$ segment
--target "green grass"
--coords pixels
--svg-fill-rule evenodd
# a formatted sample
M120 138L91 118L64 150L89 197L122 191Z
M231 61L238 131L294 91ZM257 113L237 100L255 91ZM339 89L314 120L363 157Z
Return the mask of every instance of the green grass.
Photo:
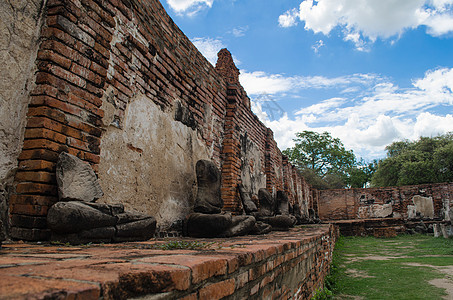
M436 266L453 266L453 239L436 238L422 235L403 235L393 238L355 237L340 238L335 248L331 274L327 277L326 288L334 293L333 299L353 299L353 296L359 296L365 299L442 299L446 294L445 290L432 285L427 282L436 278L444 278L448 275L439 272L432 267L407 265L413 263Z

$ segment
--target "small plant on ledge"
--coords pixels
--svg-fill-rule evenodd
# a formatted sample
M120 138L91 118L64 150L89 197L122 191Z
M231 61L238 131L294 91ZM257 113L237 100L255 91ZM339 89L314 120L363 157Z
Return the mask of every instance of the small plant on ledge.
M216 242L208 242L188 241L171 241L164 244L156 244L151 247L155 249L168 250L197 250L208 249L212 247Z

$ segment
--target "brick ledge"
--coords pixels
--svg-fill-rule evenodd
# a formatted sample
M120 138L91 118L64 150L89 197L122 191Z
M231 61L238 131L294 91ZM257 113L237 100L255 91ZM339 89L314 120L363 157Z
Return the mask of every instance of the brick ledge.
M275 232L261 236L249 236L226 239L213 239L171 238L132 243L98 245L72 246L30 243L16 243L4 244L0 252L0 293L2 299L25 298L92 299L123 299L145 295L158 295L170 299L180 298L184 299L259 298L269 296L280 298L293 297L303 299L308 298L322 282L328 270L335 239L335 226L325 224L300 226L288 232ZM207 250L162 250L152 249L153 245L173 240L197 241L212 243Z

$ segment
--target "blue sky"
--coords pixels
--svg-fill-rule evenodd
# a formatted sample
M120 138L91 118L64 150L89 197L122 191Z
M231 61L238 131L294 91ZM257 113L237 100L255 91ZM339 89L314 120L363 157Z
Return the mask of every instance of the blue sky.
M327 131L339 139L359 157L369 160L385 157L385 146L396 140L405 139L414 140L421 136L433 136L453 130L453 0L203 0L160 0L174 21L214 66L218 50L225 47L230 50L241 73L240 80L252 101L252 109L266 125L272 129L281 150L291 147L296 133L304 130Z

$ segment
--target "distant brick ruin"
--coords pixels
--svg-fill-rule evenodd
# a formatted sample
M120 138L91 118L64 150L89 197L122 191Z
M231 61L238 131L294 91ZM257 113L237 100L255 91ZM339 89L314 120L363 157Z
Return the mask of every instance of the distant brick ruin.
M0 9L15 20L2 19L1 40L5 46L0 52L4 58L0 71L4 80L0 81L1 112L0 133L2 140L0 151L0 207L1 219L11 238L33 241L49 239L46 217L48 210L57 200L55 169L58 154L67 152L89 163L97 175L104 194L98 201L108 204L124 204L125 208L154 216L157 220L157 233L163 236L181 234L181 220L191 212L196 191L195 163L201 159L212 160L221 171L221 193L225 210L237 214L243 213L237 185L242 184L256 202L259 189L265 188L274 196L280 191L285 192L291 204L298 204L302 216L309 217L309 211L319 214L322 220L351 220L385 218L408 218L409 210L415 217L450 221L453 192L452 184L393 189L319 191L312 188L281 153L270 129L265 126L251 110L249 98L239 82L239 71L227 49L219 51L216 67L212 66L173 22L158 0L30 0L28 5L1 3ZM422 216L413 199L417 196L433 199L433 216Z
M453 183L444 183L442 184L427 184L423 185L379 188L323 190L319 192L319 215L322 220L334 222L340 225L343 234L357 235L393 236L402 232L434 233L433 224L440 224L444 229L446 236L453 236L452 222L453 218Z

